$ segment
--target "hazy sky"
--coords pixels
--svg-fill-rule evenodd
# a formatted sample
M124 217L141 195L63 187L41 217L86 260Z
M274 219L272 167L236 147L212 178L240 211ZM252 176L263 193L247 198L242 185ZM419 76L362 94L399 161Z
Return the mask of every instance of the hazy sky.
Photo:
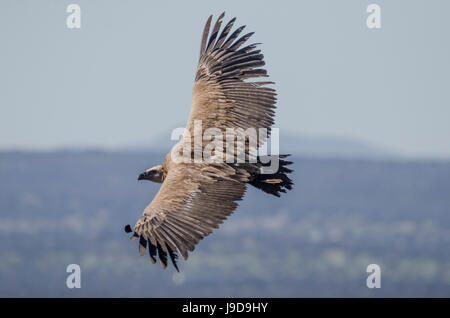
M192 84L197 61L202 28L208 15L227 11L226 20L236 15L238 24L246 24L248 30L257 32L251 40L261 42L269 73L275 82L279 97L276 125L281 132L305 135L350 137L373 143L415 156L450 157L450 36L450 1L364 1L360 0L348 1L113 1L35 1L1 0L0 8L0 149L50 149L62 147L119 147L146 141L170 129L184 125L190 108ZM81 29L68 29L66 25L66 8L71 2L81 5ZM366 25L366 8L371 2L381 5L381 29L369 29Z

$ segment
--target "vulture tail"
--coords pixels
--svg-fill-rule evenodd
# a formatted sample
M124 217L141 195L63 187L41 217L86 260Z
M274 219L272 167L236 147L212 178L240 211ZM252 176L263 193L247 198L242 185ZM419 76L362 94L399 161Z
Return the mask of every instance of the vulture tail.
M258 160L256 164L259 172L253 173L253 179L249 183L255 187L267 193L280 197L280 193L286 193L286 190L291 190L293 185L292 181L287 175L293 171L285 166L287 166L293 163L284 159L290 155L280 155L278 156L273 156L257 157Z

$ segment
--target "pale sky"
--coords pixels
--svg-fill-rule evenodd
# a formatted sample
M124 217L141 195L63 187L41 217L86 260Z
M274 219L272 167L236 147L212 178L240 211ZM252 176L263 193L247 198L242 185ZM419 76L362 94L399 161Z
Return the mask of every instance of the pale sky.
M189 111L192 87L203 26L209 14L217 15L226 10L225 22L236 15L237 25L246 24L248 31L256 31L252 42L261 42L267 69L279 94L276 124L280 131L298 135L346 137L380 145L411 156L450 158L450 18L450 1L377 0L317 1L101 1L29 1L1 0L0 6L0 150L27 149L41 150L78 147L120 147L150 140L161 133L184 124ZM68 29L66 25L66 8L71 2L81 5L81 29ZM381 29L369 29L366 25L366 8L372 2L381 6Z

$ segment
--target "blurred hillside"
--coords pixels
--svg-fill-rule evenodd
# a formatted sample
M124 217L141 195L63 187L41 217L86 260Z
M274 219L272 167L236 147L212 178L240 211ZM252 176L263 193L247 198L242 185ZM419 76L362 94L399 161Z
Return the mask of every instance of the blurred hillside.
M377 297L384 296L450 296L450 174L450 162L353 159L336 159L293 157L295 189L280 199L251 188L239 207L221 227L199 244L187 262L180 261L181 274L175 274L173 267L163 271L160 265L151 265L147 255L139 258L136 243L131 243L123 230L123 225L135 222L158 189L156 184L136 181L137 174L162 160L164 154L127 152L76 152L26 153L0 153L0 296L127 297L185 296L226 297L246 296L250 297L361 296ZM82 288L77 290L66 289L66 266L71 263L80 264L82 271ZM371 290L366 287L366 266L372 263L380 264L382 272L382 289Z
M401 158L406 156L397 151L378 145L352 138L331 136L319 136L300 135L282 131L279 137L279 149L281 153L288 153L303 157L320 158L349 158L384 159ZM131 144L124 145L118 149L135 152L149 151L155 153L167 153L178 140L171 140L172 131L167 131L155 136L150 140L138 142ZM269 141L268 146L270 151L271 140Z

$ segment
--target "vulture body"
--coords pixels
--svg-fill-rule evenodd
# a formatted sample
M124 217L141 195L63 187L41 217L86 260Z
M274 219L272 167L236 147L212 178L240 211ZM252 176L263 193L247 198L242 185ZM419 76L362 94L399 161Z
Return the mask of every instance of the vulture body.
M150 169L141 174L138 179L143 179L161 183L161 187L151 203L145 208L143 215L133 227L126 225L125 231L133 234L131 239L139 241L139 254L143 255L147 247L152 264L156 262L158 257L162 266L166 268L169 257L177 271L178 252L185 260L201 239L208 235L234 211L245 192L248 183L265 192L277 196L292 188L292 181L287 175L292 171L286 167L292 163L286 160L287 155L280 155L273 158L278 161L278 170L272 173L261 173L261 168L268 165L267 160L257 157L255 161L241 163L215 162L180 162L173 159L173 155L186 141L190 146L193 141L189 136L195 136L195 121L201 120L203 133L208 128L217 128L224 132L227 128L237 128L245 130L251 128L265 128L269 137L275 111L276 94L274 89L266 86L274 83L267 81L249 81L249 79L267 76L261 51L256 49L257 44L244 45L253 33L240 36L245 26L240 27L231 33L235 18L231 19L220 32L223 14L215 22L210 34L212 15L208 18L202 36L199 60L194 83L191 108L185 131L185 135L166 157L162 165ZM266 137L261 137L253 147L245 140L245 158L250 159L252 152L266 141ZM203 148L208 142L201 140Z

